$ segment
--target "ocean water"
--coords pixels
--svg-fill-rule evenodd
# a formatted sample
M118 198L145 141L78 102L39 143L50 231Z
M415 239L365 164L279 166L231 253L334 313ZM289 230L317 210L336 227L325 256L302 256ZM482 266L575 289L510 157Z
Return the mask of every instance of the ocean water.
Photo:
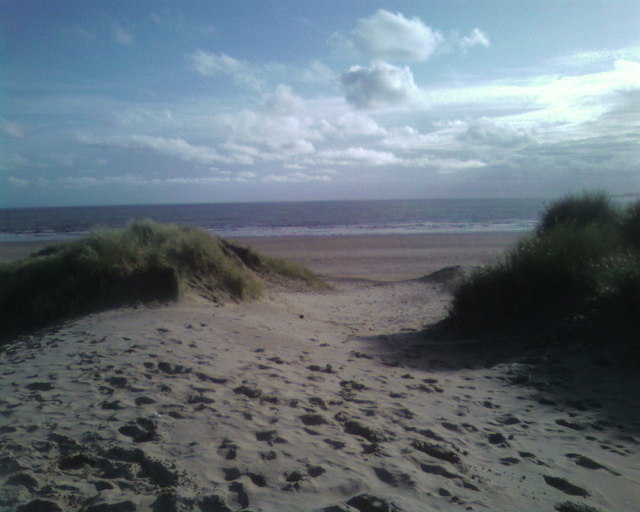
M498 231L528 231L534 227L544 207L543 199L501 199L453 199L301 202L112 206L16 209L0 209L0 241L20 241L69 239L81 236L98 227L118 228L135 219L147 218L162 222L195 225L224 237L296 236L311 235L406 234L451 233Z

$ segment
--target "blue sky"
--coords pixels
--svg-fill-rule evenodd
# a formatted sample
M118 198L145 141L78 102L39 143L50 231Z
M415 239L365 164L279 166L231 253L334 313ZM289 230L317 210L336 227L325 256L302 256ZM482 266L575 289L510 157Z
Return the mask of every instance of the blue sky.
M459 197L547 197L601 187L615 194L640 192L640 4L635 0L598 1L582 0L428 0L391 2L334 0L280 1L137 1L0 0L0 207L117 204L340 199Z

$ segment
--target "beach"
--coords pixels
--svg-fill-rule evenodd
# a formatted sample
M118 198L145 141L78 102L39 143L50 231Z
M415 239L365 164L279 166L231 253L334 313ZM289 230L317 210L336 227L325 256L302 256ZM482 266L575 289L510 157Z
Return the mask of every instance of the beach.
M627 375L608 371L605 362L568 350L517 357L475 340L426 340L422 330L446 316L455 279L495 260L523 234L519 233L454 234L247 238L236 241L265 253L305 265L326 279L331 289L310 290L274 285L262 300L213 304L194 294L172 304L122 308L85 316L16 341L0 350L0 509L28 511L260 511L264 512L491 511L631 512L640 509L640 416L637 387L629 387ZM23 257L49 243L0 244L0 262Z
M317 273L335 277L349 277L394 280L416 278L444 267L454 265L469 266L491 263L518 239L523 234L518 232L499 232L491 233L400 235L318 236L229 238L242 245L253 248L272 256L282 258L309 267ZM0 263L22 258L57 242L53 240L10 242L0 243Z

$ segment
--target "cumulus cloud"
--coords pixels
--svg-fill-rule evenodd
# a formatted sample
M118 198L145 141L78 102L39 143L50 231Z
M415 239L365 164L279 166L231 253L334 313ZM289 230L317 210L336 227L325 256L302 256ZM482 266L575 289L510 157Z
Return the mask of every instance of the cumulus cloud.
M348 137L364 135L365 136L382 136L387 133L386 129L378 124L373 118L358 112L348 112L338 117L334 124L339 129L339 133Z
M317 117L310 110L305 100L293 92L289 86L279 85L273 92L264 95L262 104L257 109L246 109L227 113L217 116L214 122L221 135L235 143L254 146L266 146L272 151L285 151L292 148L311 150L311 144L324 139ZM262 158L273 159L281 158L276 154L268 155L261 153Z
M263 80L259 79L255 74L246 64L223 53L217 55L198 49L189 56L189 60L194 70L200 74L208 77L220 74L229 76L238 84L251 89L259 91L263 88L264 84Z
M359 20L355 29L347 35L336 33L331 37L330 42L342 52L357 53L373 60L383 60L395 62L424 62L437 53L458 50L465 53L473 46L490 47L489 36L479 28L475 28L466 35L462 36L456 32L446 37L440 32L428 26L418 17L407 18L401 13L393 13L380 8L373 16Z
M443 40L443 36L426 25L417 16L410 19L404 17L401 13L392 13L381 8L373 16L359 20L357 26L348 37L339 36L335 39L341 39L343 43L356 49L362 54L373 59L408 61L426 61L437 49Z
M369 67L353 66L341 76L341 84L347 101L358 109L365 109L380 106L402 105L419 96L419 89L415 83L411 70L407 67L397 67L382 61L375 61Z
M279 84L273 93L266 94L264 97L263 107L266 112L277 115L290 115L302 111L305 107L304 99L294 93L291 87L283 84Z

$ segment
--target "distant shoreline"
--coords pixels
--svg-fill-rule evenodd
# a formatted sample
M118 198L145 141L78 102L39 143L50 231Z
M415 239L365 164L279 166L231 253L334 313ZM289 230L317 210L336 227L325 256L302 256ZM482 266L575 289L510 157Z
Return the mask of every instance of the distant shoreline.
M229 237L229 239L269 255L285 259L308 267L320 274L335 277L348 277L387 280L396 280L417 278L446 266L459 265L468 267L493 261L528 232L470 232L453 234L438 233L424 234L334 235L282 237ZM0 242L0 264L26 257L44 247L69 240L48 240L21 242Z

